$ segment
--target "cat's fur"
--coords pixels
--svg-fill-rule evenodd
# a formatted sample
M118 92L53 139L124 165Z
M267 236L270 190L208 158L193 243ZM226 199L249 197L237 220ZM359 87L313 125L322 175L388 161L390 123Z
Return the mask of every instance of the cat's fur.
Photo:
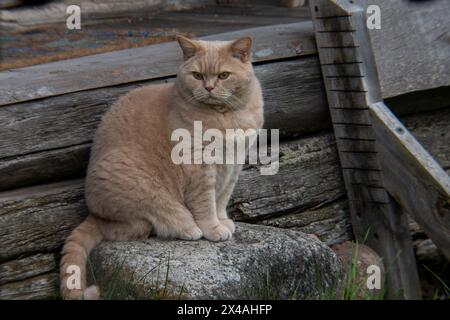
M92 286L86 289L86 260L93 247L103 240L144 240L152 233L160 237L193 240L203 237L212 241L230 240L235 229L234 222L227 217L226 207L242 166L226 164L221 165L191 164L175 165L170 156L174 142L170 141L172 130L184 127L192 132L194 120L203 122L203 130L214 128L221 130L239 128L246 130L250 128L261 129L263 122L263 100L260 85L254 74L250 60L251 38L245 37L232 42L207 42L178 37L185 59L179 69L175 83L146 86L135 90L120 98L106 114L95 136L86 181L86 199L90 214L83 223L74 230L65 243L61 265L61 292L64 299L95 299L99 297L98 289ZM66 272L69 265L79 266L81 273L81 289L68 289L66 283L70 274ZM220 72L230 72L229 77L224 80L217 79ZM196 79L192 72L200 72L204 77L203 81ZM214 87L210 94L206 88Z

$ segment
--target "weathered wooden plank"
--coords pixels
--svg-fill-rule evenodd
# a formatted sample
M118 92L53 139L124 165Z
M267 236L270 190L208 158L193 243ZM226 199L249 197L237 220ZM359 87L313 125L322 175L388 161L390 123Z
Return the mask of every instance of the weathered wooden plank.
M343 46L345 47L350 46L353 44L353 40L352 33L347 32L339 34L339 36L336 36L336 33L329 32L325 32L321 33L315 34L317 41L328 43L330 47L331 46Z
M351 119L347 119L347 122L342 123L338 122L333 123L336 130L336 138L344 144L349 140L353 140L355 139L363 141L371 141L374 137L370 127L365 124L360 125L355 123L350 122Z
M0 72L0 105L20 102L85 90L122 84L133 82L174 76L181 61L181 52L175 41L155 45L111 52L28 67ZM254 40L253 55L253 61L256 62L287 58L315 53L315 43L311 22L303 22L291 24L262 27L247 29L211 36L203 37L204 40L230 40L244 36L252 36Z
M314 234L319 237L320 240L331 246L331 245L354 239L351 229L351 224L348 212L348 203L346 199L338 199L336 201L300 212L295 212L277 217L270 218L263 220L257 223L271 226L299 230L305 233Z
M319 4L317 4L310 2L310 5L311 11L315 19L317 18L319 20L338 19L348 17L349 15L348 11L343 9L339 6L336 6L334 3L338 1L329 1L327 2L323 2Z
M254 222L260 221L268 218L294 212L298 212L330 202L343 196L345 193L337 164L337 157L334 140L331 135L327 134L285 143L280 146L280 171L275 175L260 175L257 168L251 166L242 172L230 204L233 216L240 220Z
M303 211L325 205L343 197L345 193L337 164L337 156L333 136L326 134L286 143L281 145L280 167L277 176L261 176L257 167L248 166L243 170L232 199L229 209L233 216L239 220L254 222L278 215ZM58 248L73 228L80 223L87 213L83 193L83 180L71 180L65 182L21 189L0 193L0 260L10 260L21 255L45 251L49 252Z
M450 132L449 128L450 120L450 108L445 109L428 113L422 113L414 116L402 117L401 120L403 124L414 136L421 144L434 158L444 170L450 170Z
M383 103L370 104L370 110L377 142L377 148L383 160L380 162L385 178L386 187L391 195L420 225L446 256L450 259L450 179L447 174L434 160Z
M207 0L168 0L164 1L158 0L134 0L131 5L129 1L123 0L108 0L100 2L95 2L83 1L76 3L82 7L82 17L89 21L94 18L101 19L105 19L125 15L132 15L134 11L140 11L157 12L171 8L190 8L200 6L204 6L210 2ZM17 29L17 28L50 23L65 23L67 17L66 10L70 2L66 1L53 1L55 2L42 3L38 6L25 6L18 10L13 8L4 10L0 19L0 26L3 28L10 28Z
M31 254L45 251L49 252L59 247L70 232L74 228L82 221L86 213L84 206L83 184L81 180L77 180L42 186L23 189L1 194L0 215L0 237L2 245L0 249L0 261L15 258L23 254Z
M359 56L358 52L354 50L354 46L342 46L336 47L327 43L328 44L323 44L318 45L321 51L321 65L348 65L355 64L360 61L361 61L361 57ZM335 51L339 51L339 55L336 55ZM348 33L352 33L350 30ZM329 33L336 34L331 32Z
M211 29L216 29L228 31L227 25L233 25L240 29L247 24L257 24L262 25L279 24L281 19L285 19L290 22L297 22L301 20L308 20L310 13L306 8L298 8L294 10L288 10L279 5L278 1L262 1L249 5L249 1L234 1L231 5L223 1L199 0L134 0L131 6L129 1L109 0L99 3L86 1L82 2L83 25L91 27L103 26L104 21L117 21L140 18L145 20L150 27L154 27L183 30L182 27L191 26L188 30L197 34L198 27L203 27L203 33L207 33ZM0 28L17 29L51 23L66 23L66 10L67 4L55 2L49 2L29 9L25 8L18 10L3 10L0 20Z
M415 1L367 0L358 0L358 4L365 10L370 5L376 4L381 10L381 29L368 30L371 40L372 47L380 82L381 90L384 98L398 95L413 91L425 90L450 85L450 43L449 39L450 27L448 20L448 12L450 12L450 0L439 0L424 2Z
M382 159L374 148L365 142L375 141L374 129L368 121L368 104L383 98L379 87L375 64L366 25L365 11L353 2L338 0L334 1L312 0L311 7L316 35L323 32L324 28L330 33L335 33L338 40L340 34L350 34L354 42L349 46L330 44L317 39L317 43L330 110L334 110L331 117L336 138L343 175L348 197L354 233L357 240L366 243L380 254L387 268L387 295L392 298L416 299L421 297L417 270L410 267L416 263L406 220L406 215L396 207L386 190L380 165ZM337 67L331 78L327 66L348 65L355 65L355 77L351 81L351 86L342 87L342 78L350 76L347 71ZM339 117L335 117L340 109L349 111ZM364 122L360 123L361 113L366 113ZM358 141L358 150L354 150L354 141ZM349 115L354 108L357 115ZM362 182L365 176L370 183ZM358 181L353 179L358 175ZM348 146L348 141L352 141Z
M43 275L17 282L10 283L0 286L0 300L13 300L20 299L18 300L41 299L54 299L58 297L58 277L59 279L58 273L49 273Z
M56 259L55 254L49 253L39 253L34 255L19 259L6 262L0 264L0 285L12 282L20 281L26 279L52 271L56 270ZM1 293L0 296L1 299Z
M365 109L346 109L330 108L330 113L335 121L335 122L340 123L344 123L350 119L352 120L352 123L358 123L363 125L367 125L370 124L370 118L367 112L365 112Z
M22 156L15 156L0 160L0 191L5 190L19 188L25 186L40 184L61 180L82 177L87 167L91 143L81 143L83 144L44 151L36 152Z
M444 108L449 106L450 96L450 87L438 87L438 88L422 91L417 91L386 99L383 100L397 116L421 112L430 112L444 107Z

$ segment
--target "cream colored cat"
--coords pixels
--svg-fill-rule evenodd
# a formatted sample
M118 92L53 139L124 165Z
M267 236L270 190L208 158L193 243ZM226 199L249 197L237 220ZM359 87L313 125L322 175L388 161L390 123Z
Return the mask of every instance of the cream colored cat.
M202 121L203 129L216 128L220 130L241 128L245 130L261 128L263 123L263 101L261 89L250 62L251 38L246 37L230 42L218 42L195 41L179 36L178 40L184 55L184 60L179 69L175 83L148 86L137 89L120 98L105 115L95 137L86 179L86 199L90 214L83 223L72 232L65 243L61 265L61 292L64 299L95 299L99 297L99 291L94 285L86 289L86 261L90 251L102 240L144 240L152 233L160 237L188 240L197 240L203 237L212 241L221 241L230 239L235 230L235 225L227 216L226 207L242 166L226 164L221 165L191 164L175 165L170 157L173 144L170 140L173 129L184 128L192 132L194 121ZM67 288L68 269L73 264L81 269L81 289L71 289Z

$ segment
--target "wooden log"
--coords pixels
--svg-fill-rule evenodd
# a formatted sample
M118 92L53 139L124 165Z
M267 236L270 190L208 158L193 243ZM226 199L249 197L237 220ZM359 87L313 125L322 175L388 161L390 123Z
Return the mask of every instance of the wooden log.
M321 204L315 207L301 211L289 213L284 215L266 219L257 223L282 228L287 228L301 231L310 234L315 234L318 238L329 246L353 239L351 224L349 217L348 204L346 197L333 201L329 203Z
M291 213L304 211L313 208L321 207L342 197L345 193L342 180L339 171L334 139L332 135L326 134L286 143L280 145L280 171L274 175L259 175L259 168L250 166L242 172L230 204L232 214L236 219L244 221L255 222Z
M40 253L15 260L10 261L0 264L0 286L7 283L20 281L26 279L39 275L47 273L56 269L56 265L55 254L49 253ZM1 299L1 293L0 296Z
M0 261L10 260L24 254L30 254L42 252L50 252L59 248L72 229L80 223L87 214L84 205L83 185L82 180L78 180L22 189L4 193L0 197L0 237L2 244L0 248Z
M17 282L10 283L0 286L0 300L18 300L41 299L54 299L58 297L58 288L59 278L58 273L47 273L49 274L40 275L32 278Z
M17 156L0 160L0 191L4 190L13 189L25 186L47 183L66 179L79 178L83 176L88 164L91 143L83 143L78 145L54 149L55 150L42 151L21 156Z
M39 65L0 72L0 105L15 103L85 90L147 80L164 78L174 76L181 61L181 50L176 42L168 42L161 44L111 52ZM254 40L253 55L253 61L258 62L286 58L315 53L315 42L310 21L291 24L270 26L241 30L201 38L207 40L230 40L245 36L252 36Z

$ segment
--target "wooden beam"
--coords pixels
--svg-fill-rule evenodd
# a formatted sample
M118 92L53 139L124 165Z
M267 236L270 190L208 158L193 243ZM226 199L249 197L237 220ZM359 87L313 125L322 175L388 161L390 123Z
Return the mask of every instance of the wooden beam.
M43 274L32 278L26 279L22 281L10 283L0 286L0 299L5 300L29 300L34 299L38 300L51 299L56 299L59 295L58 291L59 277L58 273L54 271L55 272Z
M366 12L368 5L376 5L380 8L381 18L381 28L368 30L379 77L381 90L384 98L416 91L421 91L450 85L450 43L449 39L450 31L450 24L447 19L450 11L450 1L446 0L423 1L359 0L356 3Z
M1 286L7 283L20 281L36 276L50 272L55 270L57 265L56 260L55 254L51 253L40 253L15 260L5 262L0 264L0 292L2 292ZM2 293L0 293L0 299L2 299Z
M382 160L380 162L387 190L399 205L407 211L450 260L450 179L447 174L436 162L407 129L382 102L369 105L372 122L379 155Z
M317 44L329 105L330 112L338 148L340 161L348 197L354 233L357 240L368 245L377 251L383 259L387 272L387 293L389 298L420 299L420 287L415 259L405 213L396 207L385 188L384 179L377 148L377 143L370 117L368 104L382 99L369 37L367 31L365 10L351 2L340 0L333 1L321 0L311 0L310 5L312 12Z

